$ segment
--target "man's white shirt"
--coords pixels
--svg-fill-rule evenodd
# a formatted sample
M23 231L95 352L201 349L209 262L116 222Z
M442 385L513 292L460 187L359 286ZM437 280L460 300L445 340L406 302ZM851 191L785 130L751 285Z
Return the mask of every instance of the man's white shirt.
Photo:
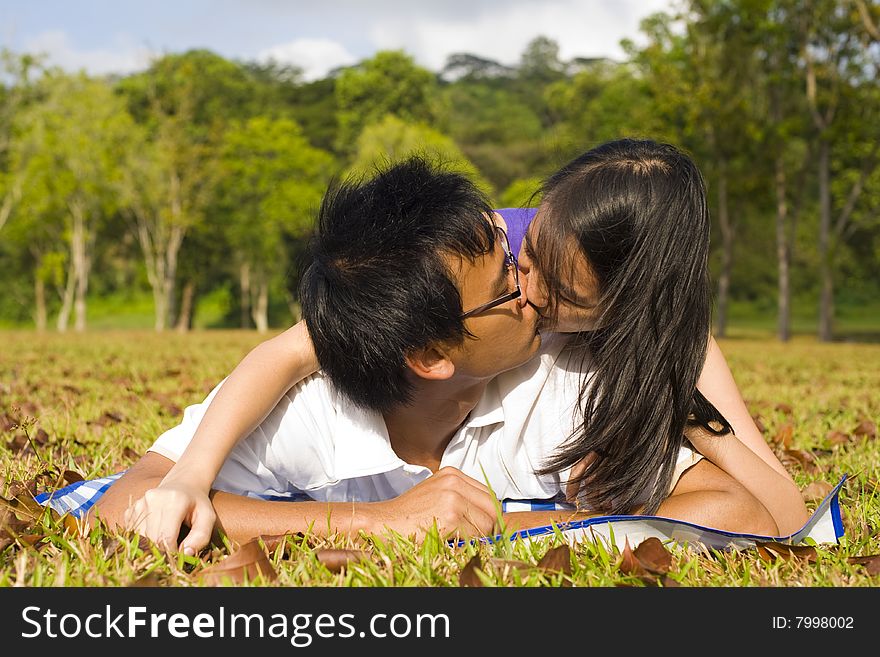
M292 387L253 432L237 443L214 482L214 489L255 497L307 498L319 501L377 501L395 498L431 475L429 468L404 462L393 451L382 415L362 409L337 390L323 373L317 372ZM566 348L562 335L545 338L537 356L518 368L499 374L487 384L484 394L445 449L439 467L451 466L488 485L498 499L549 499L563 491L568 472L539 476L535 472L571 434L580 415L577 406L581 378L590 374L590 360L581 353ZM210 403L222 385L222 380L201 403L186 407L181 423L160 435L149 449L176 461L187 446ZM686 447L681 449L678 474L700 457Z

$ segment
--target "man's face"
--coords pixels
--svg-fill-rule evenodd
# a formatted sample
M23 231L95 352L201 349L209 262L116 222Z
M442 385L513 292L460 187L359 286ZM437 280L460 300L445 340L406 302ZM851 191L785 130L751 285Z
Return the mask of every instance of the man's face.
M538 314L527 302L525 281L520 281L522 296L465 318L465 326L474 337L465 336L464 342L453 350L457 374L470 378L487 378L523 364L535 354L540 346L540 336L537 331ZM471 262L465 259L450 259L450 267L459 288L463 311L477 307L516 289L516 267L507 267L504 240L499 236L492 251ZM503 219L496 213L493 218L496 225L506 229Z

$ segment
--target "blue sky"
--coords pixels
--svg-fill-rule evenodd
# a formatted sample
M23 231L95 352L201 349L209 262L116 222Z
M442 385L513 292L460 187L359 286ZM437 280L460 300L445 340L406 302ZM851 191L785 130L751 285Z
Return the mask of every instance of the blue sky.
M563 60L578 56L624 57L618 42L625 37L639 41L638 21L652 12L671 10L673 0L447 0L443 2L420 2L416 0L174 0L0 0L0 46L18 52L45 53L50 62L69 70L83 69L94 74L114 72L125 73L144 68L153 56L205 47L227 58L241 60L275 59L302 66L308 79L320 78L332 67L358 62L382 49L403 49L428 69L439 70L451 52L468 52L509 64L515 63L529 40L541 34L557 41Z

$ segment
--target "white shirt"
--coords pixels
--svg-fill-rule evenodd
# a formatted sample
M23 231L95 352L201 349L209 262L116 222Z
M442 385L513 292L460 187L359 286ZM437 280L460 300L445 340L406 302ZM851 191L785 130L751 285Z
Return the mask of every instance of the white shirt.
M300 497L323 501L378 501L396 497L432 474L429 468L404 462L393 451L382 415L358 407L337 390L323 373L317 372L291 388L256 429L237 443L214 482L214 488L254 497ZM479 481L487 483L498 499L548 499L563 490L568 472L538 477L534 472L574 429L579 383L591 364L563 349L564 340L555 336L544 340L539 355L524 365L499 375L487 384L484 394L445 449L439 467L452 466ZM202 403L186 407L181 423L160 435L149 449L176 461L187 446L213 397L222 385L222 380ZM692 450L683 449L679 459L680 470L696 461Z

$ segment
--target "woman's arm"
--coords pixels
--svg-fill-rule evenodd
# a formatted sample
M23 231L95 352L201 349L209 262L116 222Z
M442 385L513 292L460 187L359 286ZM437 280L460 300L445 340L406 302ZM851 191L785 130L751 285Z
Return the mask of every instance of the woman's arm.
M806 523L809 514L799 489L790 474L775 455L752 419L725 359L714 338L710 338L705 364L697 386L701 392L724 416L734 429L735 437L727 436L716 437L705 432L695 431L688 435L695 449L735 478L770 511L782 535L794 533Z
M148 490L131 505L130 516L135 524L151 514L163 520L145 525L148 529L147 537L155 541L162 537L177 536L183 523L191 528L180 548L191 555L209 543L217 516L208 496L212 484L226 459L239 440L261 423L290 387L318 369L318 363L304 322L300 322L284 332L260 344L250 351L224 382L211 402L185 451L155 487Z

